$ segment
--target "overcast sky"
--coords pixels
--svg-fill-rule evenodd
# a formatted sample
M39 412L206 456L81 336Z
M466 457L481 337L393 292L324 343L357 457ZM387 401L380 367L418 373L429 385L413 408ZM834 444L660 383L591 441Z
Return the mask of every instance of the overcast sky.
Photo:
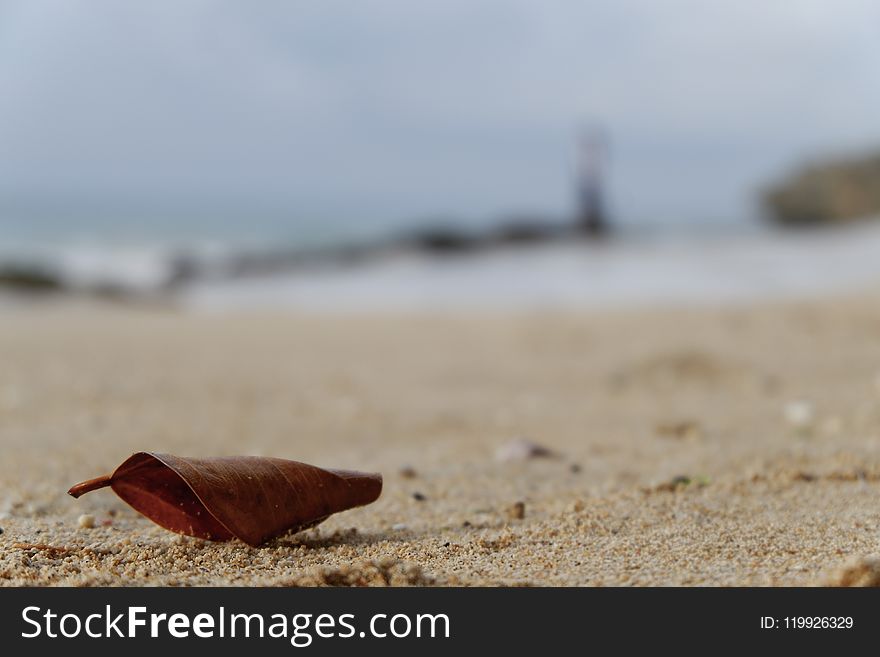
M807 155L880 144L880 3L875 0L697 0L387 1L237 2L182 0L139 2L0 0L0 202L73 204L148 199L207 208L259 206L289 208L293 215L361 217L378 221L446 213L477 218L520 209L564 213L572 204L572 160L578 125L594 120L606 125L612 140L611 176L615 211L627 218L730 218L747 214L754 186Z

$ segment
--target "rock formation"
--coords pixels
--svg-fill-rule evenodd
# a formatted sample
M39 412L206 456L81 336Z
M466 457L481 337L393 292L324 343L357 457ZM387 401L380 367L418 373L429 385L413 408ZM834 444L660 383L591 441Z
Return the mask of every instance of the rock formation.
M846 222L880 214L880 151L867 156L814 163L807 166L765 192L762 200L772 219L783 225L802 225Z

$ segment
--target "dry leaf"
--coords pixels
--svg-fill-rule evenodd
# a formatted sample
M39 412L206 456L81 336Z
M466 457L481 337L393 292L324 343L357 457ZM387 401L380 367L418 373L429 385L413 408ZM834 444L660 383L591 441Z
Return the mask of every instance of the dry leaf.
M161 526L174 532L215 541L223 541L237 538L252 546L256 546L275 536L315 526L332 514L375 501L381 493L382 479L380 474L324 469L303 463L275 458L246 457L185 458L171 455L140 452L127 459L112 474L77 484L67 492L74 497L108 486L133 508Z

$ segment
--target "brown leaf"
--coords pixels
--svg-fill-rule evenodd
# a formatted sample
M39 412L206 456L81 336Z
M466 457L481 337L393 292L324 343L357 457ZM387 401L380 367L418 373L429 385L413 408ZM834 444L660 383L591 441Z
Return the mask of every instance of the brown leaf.
M252 546L257 546L274 536L315 526L332 514L375 501L381 493L382 479L380 474L325 469L299 462L274 458L246 457L185 458L171 455L140 452L131 456L110 475L77 484L67 492L74 497L107 486L132 507L159 525L174 532L215 541L223 541L237 538Z

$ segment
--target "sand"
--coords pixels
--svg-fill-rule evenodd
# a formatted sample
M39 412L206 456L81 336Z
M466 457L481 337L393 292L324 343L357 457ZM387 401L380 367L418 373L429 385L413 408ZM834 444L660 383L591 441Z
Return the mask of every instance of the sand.
M715 308L667 308L579 313L311 314L280 313L194 314L159 308L51 303L5 309L0 324L0 584L11 585L757 585L878 584L880 577L880 293L849 298ZM315 529L278 539L261 548L178 537L156 526L104 489L75 501L65 494L69 485L110 471L133 452L144 450L190 455L258 454L297 459L323 466L381 471L386 485L378 503L334 516ZM530 440L555 452L553 456L500 461L495 452L517 438ZM80 527L81 514L94 515L95 527Z

